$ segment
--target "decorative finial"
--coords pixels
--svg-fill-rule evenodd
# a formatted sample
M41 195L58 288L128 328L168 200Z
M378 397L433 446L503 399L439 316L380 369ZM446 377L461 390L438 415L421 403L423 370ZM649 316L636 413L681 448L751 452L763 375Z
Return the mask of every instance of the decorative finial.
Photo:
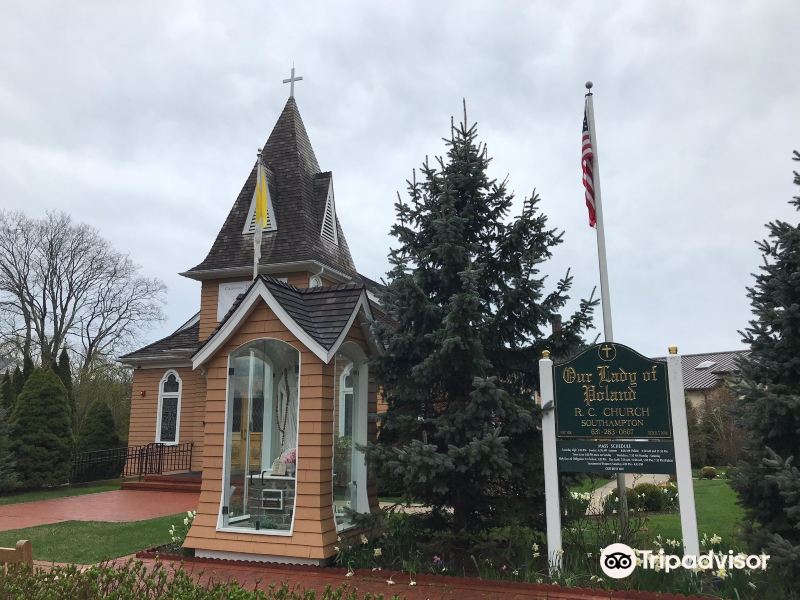
M678 347L675 345L670 345L668 348L669 354L670 354L674 355L678 353Z
M586 89L590 91L591 93L591 89L593 86L593 82L591 81L587 81L585 84Z
M303 80L303 76L295 77L295 68L293 63L291 70L290 78L283 80L283 84L290 83L290 98L294 98L294 82Z
M549 359L550 357L550 351L548 350L543 350L541 354L542 359Z

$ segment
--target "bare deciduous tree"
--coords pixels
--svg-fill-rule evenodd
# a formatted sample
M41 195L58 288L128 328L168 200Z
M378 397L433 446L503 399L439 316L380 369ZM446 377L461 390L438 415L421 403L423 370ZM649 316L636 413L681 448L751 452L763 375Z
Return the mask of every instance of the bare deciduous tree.
M49 213L42 219L32 219L19 212L0 211L0 335L0 339L23 355L30 356L37 351L43 364L54 364L62 347L66 345L80 357L80 371L88 370L98 360L130 347L137 335L163 319L162 307L165 288L160 280L140 276L138 267L129 257L117 251L93 228L84 224L76 224L65 213Z

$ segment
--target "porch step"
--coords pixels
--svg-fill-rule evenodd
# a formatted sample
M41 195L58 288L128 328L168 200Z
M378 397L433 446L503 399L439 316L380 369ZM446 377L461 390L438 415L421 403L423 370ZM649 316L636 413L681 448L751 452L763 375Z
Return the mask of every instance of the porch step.
M200 473L181 473L161 475L144 475L144 481L149 482L180 483L195 483L199 485L201 482L202 477Z
M141 481L134 481L122 482L121 489L132 490L165 491L195 493L199 493L201 488L200 482L190 482L150 481L145 480Z

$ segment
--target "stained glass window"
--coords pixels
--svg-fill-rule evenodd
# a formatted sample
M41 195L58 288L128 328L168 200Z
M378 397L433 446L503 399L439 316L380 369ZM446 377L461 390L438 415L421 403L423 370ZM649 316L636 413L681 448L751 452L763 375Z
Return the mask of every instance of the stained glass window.
M156 442L165 443L177 443L178 439L181 381L177 374L173 371L166 374L161 383L159 396L158 417L156 436Z

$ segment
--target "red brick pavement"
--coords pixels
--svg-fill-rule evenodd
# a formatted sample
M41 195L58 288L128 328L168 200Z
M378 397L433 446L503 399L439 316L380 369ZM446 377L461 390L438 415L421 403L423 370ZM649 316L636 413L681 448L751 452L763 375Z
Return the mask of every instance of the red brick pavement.
M124 522L141 520L170 515L196 509L200 494L180 492L123 490L110 491L71 497L4 505L0 506L0 531L9 530L74 520L83 521Z
M639 592L612 591L562 588L558 586L492 581L476 579L426 575L411 577L405 573L359 571L348 577L344 569L285 566L272 564L240 563L193 559L189 559L182 567L196 579L202 583L236 581L248 589L266 589L272 584L278 586L285 584L298 591L313 590L320 594L328 585L335 589L343 585L362 593L383 594L385 599L389 600L394 596L406 600L600 600L618 599L665 600L690 600L685 596ZM179 568L181 563L164 561L167 568ZM154 559L143 559L146 564L153 565Z

